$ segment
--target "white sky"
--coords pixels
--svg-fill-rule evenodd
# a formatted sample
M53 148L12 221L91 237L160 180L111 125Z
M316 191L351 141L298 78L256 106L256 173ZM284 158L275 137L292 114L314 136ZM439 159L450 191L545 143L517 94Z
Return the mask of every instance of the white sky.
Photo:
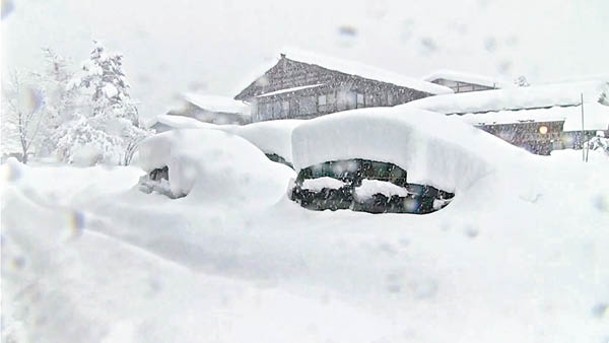
M109 50L122 52L125 57L125 69L132 86L133 96L141 102L140 113L147 118L163 113L169 108L180 92L191 90L234 96L260 66L276 58L280 48L287 45L366 63L417 78L438 69L453 69L512 79L525 74L531 83L598 74L609 74L609 0L360 0L346 1L312 0L305 1L269 0L3 0L3 7L12 2L13 10L4 14L2 21L2 60L4 72L12 68L42 69L40 47L50 47L62 55L78 62L87 58L93 38L102 41ZM347 27L356 34L341 34L340 27Z

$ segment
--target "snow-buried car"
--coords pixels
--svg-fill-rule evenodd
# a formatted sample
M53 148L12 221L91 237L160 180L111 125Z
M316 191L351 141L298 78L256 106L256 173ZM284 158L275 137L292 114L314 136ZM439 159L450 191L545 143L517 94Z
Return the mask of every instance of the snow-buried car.
M376 213L412 213L423 214L433 212L446 206L455 196L495 169L501 163L499 155L518 151L498 139L459 120L436 113L422 110L387 108L371 108L344 112L313 119L295 128L292 135L292 156L297 178L290 186L289 198L306 208L316 210L331 210L346 209Z
M212 205L240 206L248 204L271 204L284 195L287 182L293 175L293 170L283 165L269 161L263 152L242 137L214 129L176 129L153 136L142 142L139 147L138 165L148 173L140 181L140 189L146 192L157 192L173 198L187 197L198 202Z

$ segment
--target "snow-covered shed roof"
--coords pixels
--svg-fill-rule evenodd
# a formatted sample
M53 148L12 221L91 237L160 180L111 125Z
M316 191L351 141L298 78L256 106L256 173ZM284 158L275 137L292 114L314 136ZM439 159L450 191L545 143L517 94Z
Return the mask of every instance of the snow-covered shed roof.
M441 79L451 80L456 81L479 85L494 88L500 88L508 86L510 84L508 82L501 80L484 76L458 71L450 70L446 69L442 69L434 72L422 78L422 80L430 82Z
M162 124L172 129L200 128L215 129L219 127L218 125L209 123L202 122L198 120L189 117L177 115L167 115L163 114L157 116L155 122L151 126L158 124Z
M457 116L447 116L437 113L422 110L396 107L386 108L368 108L341 112L320 117L307 121L295 128L292 134L292 153L294 168L298 170L324 162L357 158L393 163L407 171L408 182L430 185L446 191L461 191L466 189L477 180L504 166L508 165L525 152L493 136L466 123Z
M476 125L493 125L532 122L545 122L564 121L563 130L566 132L582 130L582 113L581 106L557 106L549 108L528 109L512 111L503 111L479 113L478 114L470 113L460 116L469 123ZM609 129L609 107L598 103L584 103L584 130L605 130Z
M183 93L183 98L190 103L202 109L218 113L231 113L246 116L250 116L250 109L249 105L239 100L235 100L230 97L214 95L206 95L194 93Z
M283 49L282 53L287 59L308 64L316 65L323 68L361 77L367 79L379 81L413 89L432 94L449 94L454 92L450 88L434 84L433 83L404 76L397 73L370 66L359 62L344 60L294 48L290 47Z
M526 87L515 87L493 90L434 96L413 101L400 106L418 108L448 114L481 113L495 111L506 111L526 109L545 108L557 106L578 106L581 102L580 94L584 94L584 103L596 103L608 80L603 81L595 80L593 81L562 83L530 86Z

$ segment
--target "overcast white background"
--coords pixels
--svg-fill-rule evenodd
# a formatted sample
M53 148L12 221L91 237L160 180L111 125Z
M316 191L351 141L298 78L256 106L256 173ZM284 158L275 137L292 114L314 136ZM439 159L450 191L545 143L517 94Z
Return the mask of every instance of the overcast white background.
M147 119L164 112L174 103L178 93L189 90L234 96L260 66L276 58L282 46L292 46L342 58L359 61L417 78L442 67L511 79L523 74L533 83L609 73L609 0L508 0L504 1L482 0L453 1L449 0L379 0L343 1L311 0L307 1L163 0L3 0L2 37L2 72L12 69L42 69L40 47L48 47L77 62L87 58L93 38L99 40L110 50L122 52L134 96L140 103L140 113Z

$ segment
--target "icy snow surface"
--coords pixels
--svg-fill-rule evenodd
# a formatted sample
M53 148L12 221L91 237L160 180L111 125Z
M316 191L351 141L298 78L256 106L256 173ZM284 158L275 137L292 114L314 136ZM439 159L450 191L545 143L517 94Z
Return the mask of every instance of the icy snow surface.
M191 195L179 200L140 192L135 186L142 171L134 167L80 168L61 166L26 167L12 159L0 168L2 194L2 340L8 342L38 341L59 342L386 342L600 343L609 338L609 188L607 156L591 152L590 163L581 163L581 151L564 150L547 157L509 154L505 157L519 168L477 179L469 190L458 194L449 207L429 215L389 214L374 215L348 211L311 212L286 199L277 189L296 175L288 169L269 168L259 151L249 166L260 174L273 173L274 187L261 178L251 178L248 190L258 200L245 207L234 203L247 179L200 173L196 188L215 197L219 188L224 194L212 202ZM221 158L214 154L235 154L235 164L226 164L225 174L242 175L240 160L258 151L239 139L211 130L192 130L216 132L200 143L210 147L199 159L209 159L214 171ZM184 138L173 137L176 142L191 143L202 138L186 132ZM211 150L229 145L226 152ZM175 156L195 156L175 151Z

